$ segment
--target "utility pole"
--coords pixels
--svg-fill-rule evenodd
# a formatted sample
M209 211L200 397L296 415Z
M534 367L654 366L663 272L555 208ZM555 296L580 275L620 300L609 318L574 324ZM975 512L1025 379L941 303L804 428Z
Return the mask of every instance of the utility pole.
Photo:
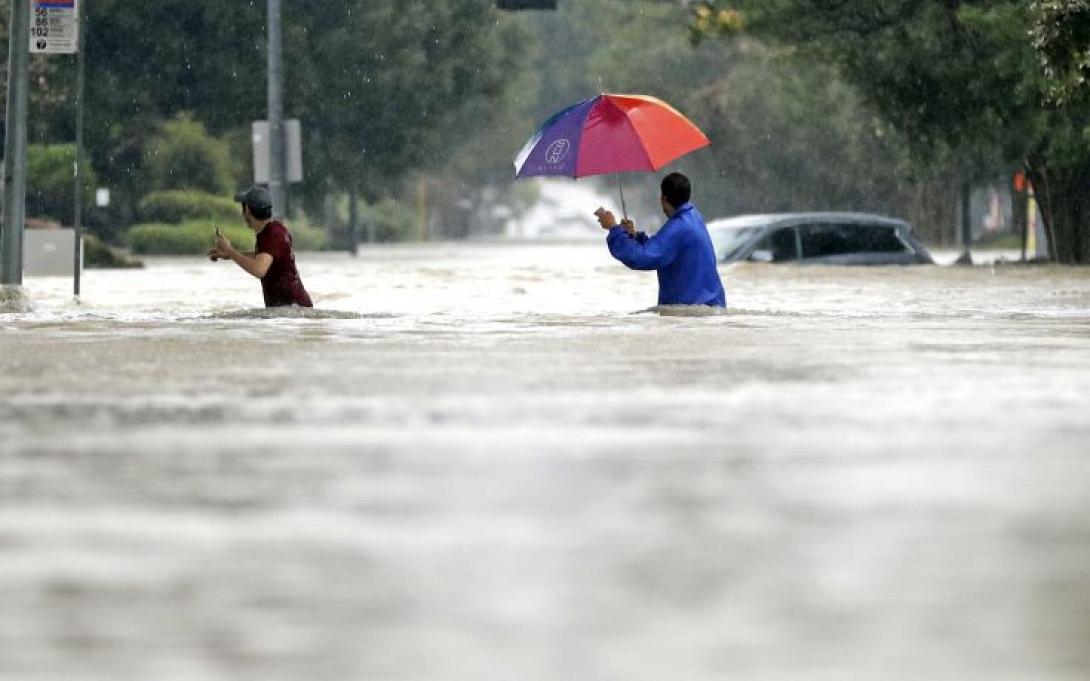
M4 217L3 230L0 236L0 285L21 286L23 269L23 233L25 226L25 208L27 145L27 106L30 21L29 0L12 0L10 24L4 172Z
M80 297L81 287L82 249L82 210L84 171L84 122L85 100L85 34L86 0L78 2L78 40L76 102L76 154L74 200L74 247L73 292L76 298Z
M282 43L281 0L268 0L267 6L268 42L268 111L270 163L269 170L269 187L275 215L286 217L288 208L287 197L285 138L283 117L282 74Z

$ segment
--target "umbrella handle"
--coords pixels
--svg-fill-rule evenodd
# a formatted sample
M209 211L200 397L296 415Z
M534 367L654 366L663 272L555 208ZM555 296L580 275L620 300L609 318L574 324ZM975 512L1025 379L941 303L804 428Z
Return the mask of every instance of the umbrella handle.
M621 174L618 173L618 183L620 191L620 196L622 204L622 210L624 219L628 219L623 189L623 182Z

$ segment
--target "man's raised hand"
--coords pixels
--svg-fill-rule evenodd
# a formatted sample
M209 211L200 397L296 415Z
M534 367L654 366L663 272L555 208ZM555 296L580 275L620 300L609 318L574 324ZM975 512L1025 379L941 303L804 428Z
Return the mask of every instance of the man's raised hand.
M208 256L212 261L216 261L220 259L230 259L230 254L233 249L231 243L228 238L221 233L217 228L215 234L214 243L214 247L208 252Z
M597 218L599 223L603 229L608 230L618 225L617 224L616 218L613 213L601 207L596 210L594 214Z

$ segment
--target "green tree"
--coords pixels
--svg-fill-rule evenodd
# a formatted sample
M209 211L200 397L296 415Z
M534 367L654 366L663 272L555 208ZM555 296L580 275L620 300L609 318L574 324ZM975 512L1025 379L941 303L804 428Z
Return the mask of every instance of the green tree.
M532 66L540 53L540 45L526 21L517 16L500 16L495 35L497 58L491 78L496 84L496 92L471 97L452 117L442 141L441 150L423 168L422 179L427 185L428 209L432 234L444 238L462 238L473 233L495 233L501 231L506 217L515 216L527 210L526 199L530 187L515 185L512 160L529 127L535 124L533 111L538 104L538 92L547 78Z
M361 0L297 0L284 4L286 113L303 121L307 195L319 197L328 192L356 186L373 197L392 191L409 172L431 164L439 153L457 148L463 134L454 127L461 108L478 98L501 100L508 72L520 58L513 22L502 18L491 0L418 0L402 3ZM251 121L265 117L265 2L226 3L214 0L159 0L149 3L97 0L88 7L87 74L87 142L96 169L122 205L115 218L128 223L135 217L137 200L153 184L148 178L161 123L187 111L216 138L244 141L229 148L236 165L243 165L249 153L247 132ZM73 59L52 57L49 62L36 60L32 91L32 140L65 141L71 140ZM493 113L484 108L475 126L488 127ZM0 13L6 22L8 4L0 0Z
M1085 132L1090 121L1084 108L1061 102L1047 103L1049 86L1029 35L1035 21L1032 4L1016 0L848 0L832 3L815 0L705 0L694 9L691 27L697 35L745 32L797 49L798 55L830 62L861 94L865 102L906 139L919 163L947 164L960 168L963 177L996 169L1006 163L1022 163L1030 177L1051 232L1054 257L1064 263L1090 263L1090 208L1084 200L1090 175L1090 152L1086 152Z
M153 3L131 3L118 0L95 0L84 5L87 12L86 62L87 96L85 141L91 162L101 182L111 188L110 224L98 225L104 232L115 233L118 223L127 224L136 217L138 200L148 189L144 147L160 132L160 124L187 110L217 136L259 116L264 107L264 58L260 44L263 39L264 3L218 3L207 0L164 0ZM31 58L29 138L42 144L74 140L74 107L75 57L51 55ZM10 1L0 0L0 47L6 55ZM6 83L7 65L4 59L0 79Z
M1090 89L1086 82L1090 74L1090 3L1085 0L1036 0L1033 4L1033 39L1048 81L1049 93L1054 101L1086 98Z
M424 167L441 167L463 140L490 123L496 113L481 102L501 102L510 73L518 68L519 53L512 23L502 19L488 0L431 0L408 3L380 3L358 0L325 5L325 11L308 11L307 3L300 4L284 39L301 58L293 63L289 89L291 111L299 116L308 130L306 158L309 176L308 186L319 191L358 189L371 200L391 193L409 171ZM472 105L476 117L468 129L463 111Z

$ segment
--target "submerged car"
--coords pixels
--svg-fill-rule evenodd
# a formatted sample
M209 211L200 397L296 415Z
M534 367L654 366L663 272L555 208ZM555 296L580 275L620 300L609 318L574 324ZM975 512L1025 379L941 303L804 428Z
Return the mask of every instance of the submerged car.
M934 264L931 256L905 221L874 215L855 213L792 213L742 216L718 220L707 223L719 262L751 261L760 262L845 265Z

